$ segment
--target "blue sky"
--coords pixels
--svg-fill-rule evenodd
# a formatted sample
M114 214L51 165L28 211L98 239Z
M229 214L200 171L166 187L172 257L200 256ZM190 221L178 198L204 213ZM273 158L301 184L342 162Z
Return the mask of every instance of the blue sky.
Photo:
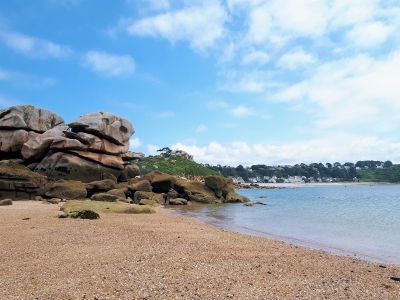
M184 150L192 154L197 162L226 165L283 164L322 162L353 162L366 159L400 161L400 2L392 0L201 0L135 0L117 1L87 0L2 1L0 12L0 109L15 105L30 104L56 112L68 123L85 113L105 110L130 119L136 131L131 140L131 150L149 155L164 147Z

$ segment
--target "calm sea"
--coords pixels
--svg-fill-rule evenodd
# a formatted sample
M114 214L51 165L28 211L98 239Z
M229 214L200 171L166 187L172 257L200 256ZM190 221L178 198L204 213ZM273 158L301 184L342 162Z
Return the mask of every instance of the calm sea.
M337 254L350 256L382 263L388 263L400 265L400 185L385 185L381 186L308 186L293 188L266 190L237 190L238 193L248 197L253 202L262 202L268 205L247 207L240 203L236 204L188 206L179 210L179 214L196 217L201 221L247 234L256 235L314 249L320 249ZM268 198L259 198L266 195Z

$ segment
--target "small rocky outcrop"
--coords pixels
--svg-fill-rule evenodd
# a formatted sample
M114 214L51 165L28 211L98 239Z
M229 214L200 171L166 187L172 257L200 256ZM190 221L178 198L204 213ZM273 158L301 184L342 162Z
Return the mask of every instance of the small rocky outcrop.
M11 205L13 204L12 199L2 199L4 200L0 200L0 206L6 206Z
M169 200L169 204L174 205L186 205L188 204L188 200L187 200L183 198L173 198L175 199L171 199Z
M50 189L45 195L50 198L58 198L70 200L81 199L85 199L87 195L86 189L84 185L81 181L60 179L51 185Z
M128 202L124 192L121 190L117 189L113 189L107 192L95 194L89 199L97 201L114 202L123 202L127 203Z
M26 167L17 163L10 161L1 161L0 166L0 199L5 199L10 198L14 200L29 199L34 199L38 192L47 182L47 178L39 174L33 172Z

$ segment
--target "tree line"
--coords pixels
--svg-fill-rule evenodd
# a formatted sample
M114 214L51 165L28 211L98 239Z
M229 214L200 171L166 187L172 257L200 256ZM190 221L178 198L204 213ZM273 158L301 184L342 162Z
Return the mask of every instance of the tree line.
M394 164L390 161L383 162L381 161L366 160L364 161L359 161L356 163L347 162L343 164L338 162L325 164L319 163L303 164L287 165L269 166L262 164L253 165L250 167L244 167L242 164L236 167L216 165L217 166L208 165L204 165L213 170L220 172L225 177L231 177L235 178L240 177L245 181L249 181L249 178L260 177L263 181L266 176L270 177L275 176L278 178L287 178L290 176L298 176L317 179L320 178L334 178L339 181L351 181L360 176L359 170L364 169L390 168Z

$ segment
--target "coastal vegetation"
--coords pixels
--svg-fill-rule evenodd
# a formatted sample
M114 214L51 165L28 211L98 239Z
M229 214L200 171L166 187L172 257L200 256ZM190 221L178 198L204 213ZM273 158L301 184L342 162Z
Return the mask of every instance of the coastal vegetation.
M214 170L196 162L184 156L178 155L174 156L170 156L167 149L167 152L163 152L159 155L151 156L144 157L139 159L135 162L140 169L140 175L143 176L153 171L157 171L163 173L176 176L188 177L193 176L199 176L203 177L215 175L218 176L222 176L221 172Z
M348 162L342 164L338 162L332 163L315 163L307 164L303 163L292 165L275 165L271 166L263 164L259 164L246 167L240 165L235 167L218 165L202 164L197 163L190 158L184 155L173 155L173 151L166 147L159 150L160 154L141 158L135 162L139 167L141 176L145 175L153 171L156 171L176 176L188 177L193 176L204 177L214 175L233 178L239 181L248 182L272 182L276 183L293 181L302 182L343 182L350 181L373 182L400 182L400 165L396 165L389 161L379 161L371 160L357 161L356 163Z

